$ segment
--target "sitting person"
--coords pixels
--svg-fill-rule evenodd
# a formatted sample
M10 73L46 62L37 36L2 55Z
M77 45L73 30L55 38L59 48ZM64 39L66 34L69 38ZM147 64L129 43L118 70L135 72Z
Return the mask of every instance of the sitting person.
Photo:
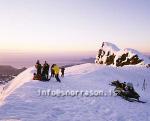
M139 96L140 98L139 94L135 91L132 83L128 83L126 87L125 95L128 97L135 98L139 100Z
M35 72L33 75L33 80L41 80L41 76L36 74Z

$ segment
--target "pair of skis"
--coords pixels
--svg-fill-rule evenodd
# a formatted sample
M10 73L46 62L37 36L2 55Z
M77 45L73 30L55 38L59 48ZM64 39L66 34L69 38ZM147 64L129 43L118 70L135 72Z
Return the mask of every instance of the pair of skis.
M143 104L147 102L139 100L132 98L122 98L126 100L126 101L133 102L143 103Z

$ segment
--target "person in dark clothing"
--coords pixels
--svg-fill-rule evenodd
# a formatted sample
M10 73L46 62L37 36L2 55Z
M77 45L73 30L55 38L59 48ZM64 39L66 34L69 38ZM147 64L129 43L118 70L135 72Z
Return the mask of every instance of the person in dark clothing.
M102 49L104 47L105 43L104 41L102 44Z
M35 73L34 72L33 79L34 80L41 80L41 76L40 76Z
M51 67L51 77L54 77L55 73L53 67L57 64L53 64Z
M61 80L59 78L59 74L56 74L55 77L58 83L59 81L61 84Z
M65 67L62 67L61 70L61 77L65 77L64 76Z
M41 78L42 81L48 81L46 76L45 73L42 73Z
M49 74L49 64L45 61L44 65L43 66L42 76L45 77L46 80L48 80Z
M39 61L40 60L38 60L35 66L35 67L37 70L37 75L41 75L42 66L41 65Z

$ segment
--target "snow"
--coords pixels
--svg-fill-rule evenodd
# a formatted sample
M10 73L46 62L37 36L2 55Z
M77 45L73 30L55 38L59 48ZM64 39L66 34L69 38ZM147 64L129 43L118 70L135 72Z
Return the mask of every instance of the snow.
M127 52L125 53L129 52L130 57L133 57L134 55L138 55L139 58L143 60L144 60L145 65L146 64L149 64L150 62L150 60L144 55L136 50L130 48L126 48L125 50L124 48L124 52Z
M35 68L34 67L30 67L32 68L29 68L25 71L18 75L15 79L11 81L12 82L6 85L2 88L1 88L0 103L1 104L6 97L10 95L13 91L21 86L25 83L32 79L33 77L33 73L35 72Z
M110 55L114 55L113 54L115 55L114 61L114 65L116 65L116 62L118 59L119 58L124 54L129 53L128 58L132 58L133 56L138 55L139 58L143 60L144 61L137 65L145 65L150 64L150 60L147 58L149 57L147 57L138 51L130 48L123 49L119 49L116 45L108 42L103 42L102 46L99 48L105 52L104 56L101 58L99 58L97 54L95 62L98 63L102 61L105 63L107 59L108 55L106 54L110 53Z
M119 51L120 49L114 44L107 42L102 43L105 45L102 47L102 48L108 52L108 51L113 52L114 52L114 53Z
M150 114L149 110L150 106L150 87L150 69L143 66L127 66L119 68L120 67L115 67L102 65L92 64L88 63L67 68L65 78L61 78L62 83L57 83L54 78L49 82L43 82L32 80L32 76L35 71L34 67L29 68L29 69L22 73L16 78L12 82L4 91L0 98L2 104L0 108L0 121L150 121ZM65 97L40 96L39 96L37 91L43 89L58 90L56 89L63 90L102 90L107 92L115 88L109 85L110 82L117 79L121 81L132 82L135 87L135 89L141 96L141 100L148 102L145 104L134 102L128 102L116 96L110 96L88 97L84 97L80 96L72 97L71 96ZM145 78L147 86L146 91L142 91L142 85Z
M100 61L106 62L107 56L105 56L109 53L108 52L112 55L113 54L115 54L121 50L114 44L107 42L103 42L102 47L101 45L100 49L105 51L105 54L103 52L104 55L106 55L101 58L99 58L97 54L95 62Z

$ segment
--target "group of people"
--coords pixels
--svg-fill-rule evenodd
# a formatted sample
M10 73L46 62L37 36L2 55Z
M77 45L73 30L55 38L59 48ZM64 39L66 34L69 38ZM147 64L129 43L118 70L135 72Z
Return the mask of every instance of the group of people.
M37 71L37 73L34 73L33 81L34 80L48 81L51 80L52 77L55 77L57 81L57 82L61 82L60 78L59 77L59 73L61 69L61 76L61 77L65 77L64 76L65 67L61 67L61 68L56 64L53 64L51 67L51 74L49 79L49 74L50 66L45 60L45 62L42 67L41 63L40 65L39 59L36 63L35 67Z

